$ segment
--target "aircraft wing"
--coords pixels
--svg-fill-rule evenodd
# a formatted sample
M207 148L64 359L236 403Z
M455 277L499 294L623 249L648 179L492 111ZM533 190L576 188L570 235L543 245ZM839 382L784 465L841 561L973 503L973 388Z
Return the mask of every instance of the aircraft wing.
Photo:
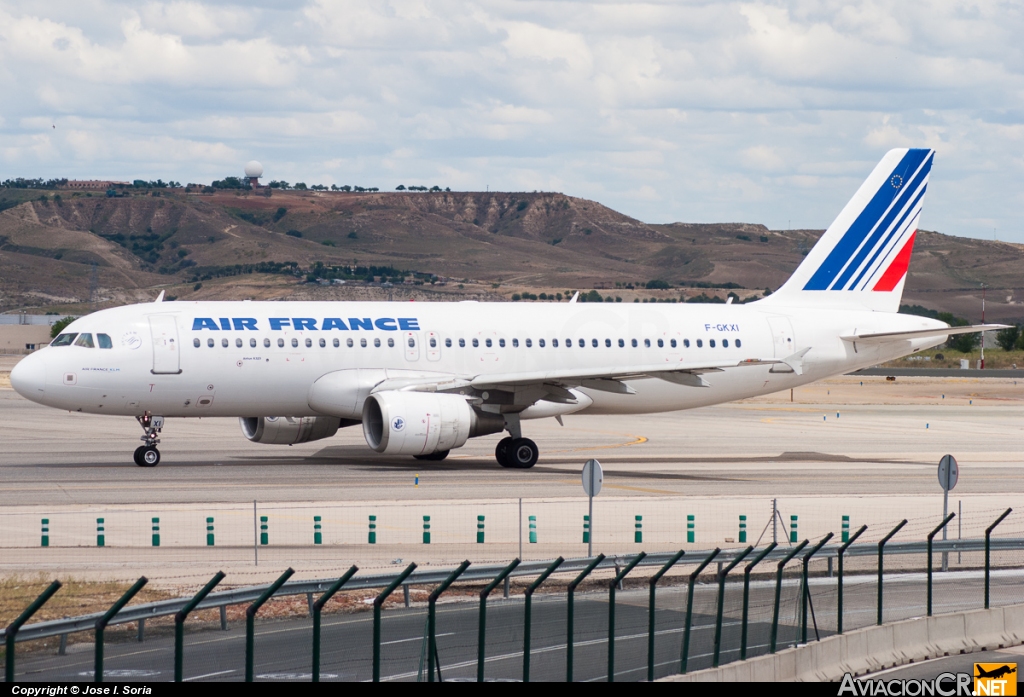
M928 329L899 332L876 333L841 336L842 340L851 342L866 343L887 343L896 341L970 333L989 331L1007 328L1009 325L995 324L984 324L967 326Z

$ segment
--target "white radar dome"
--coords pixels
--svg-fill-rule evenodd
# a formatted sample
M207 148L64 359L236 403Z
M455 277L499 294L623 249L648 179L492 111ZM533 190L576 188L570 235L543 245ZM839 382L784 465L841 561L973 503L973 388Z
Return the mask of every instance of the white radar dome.
M260 178L263 174L263 166L257 161L254 160L247 163L244 168L245 176L251 178Z

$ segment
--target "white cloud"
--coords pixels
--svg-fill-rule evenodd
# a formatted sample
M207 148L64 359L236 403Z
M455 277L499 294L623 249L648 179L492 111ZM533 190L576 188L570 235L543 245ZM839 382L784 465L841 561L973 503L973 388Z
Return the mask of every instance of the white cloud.
M960 234L990 235L993 224L1002 238L1024 241L1020 145L1024 137L1024 17L1013 5L983 0L968 6L936 0L907 3L828 0L795 2L553 2L502 0L313 0L297 6L284 2L75 0L3 0L0 4L0 90L5 96L0 132L0 167L6 176L105 176L200 180L234 173L252 156L266 163L268 178L395 187L420 182L462 189L554 190L590 197L648 222L739 220L794 227L825 226L888 147L933 146L940 152L922 225Z

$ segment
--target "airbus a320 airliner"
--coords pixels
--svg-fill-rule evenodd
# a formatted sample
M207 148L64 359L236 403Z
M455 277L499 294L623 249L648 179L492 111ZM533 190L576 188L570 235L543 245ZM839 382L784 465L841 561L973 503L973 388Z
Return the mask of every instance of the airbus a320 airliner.
M889 360L940 344L951 334L994 329L1002 325L954 327L933 319L897 314L934 155L930 149L896 149L887 153L790 278L775 294L748 304L563 304L322 302L151 302L99 311L76 320L47 347L22 359L11 372L12 387L29 400L70 411L135 417L145 430L134 458L140 467L159 464L158 438L167 417L239 417L243 436L257 443L291 444L329 438L342 427L361 424L367 445L379 453L440 461L470 438L506 432L494 454L502 467L530 468L538 461L538 445L523 436L524 421L574 414L637 414L688 409L779 391Z

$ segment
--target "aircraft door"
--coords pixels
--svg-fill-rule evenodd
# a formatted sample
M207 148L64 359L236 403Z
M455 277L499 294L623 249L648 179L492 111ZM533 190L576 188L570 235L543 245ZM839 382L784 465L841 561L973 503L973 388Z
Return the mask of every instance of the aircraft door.
M426 343L426 356L428 361L436 361L440 360L441 354L441 339L437 332L433 331L429 331L425 333Z
M180 349L177 329L176 316L167 314L153 315L148 316L150 325L153 347L153 366L151 372L155 374L180 374Z
M774 352L774 357L778 359L783 359L787 358L795 353L795 344L792 326L788 318L777 316L775 317L769 317L768 321L773 340Z
M418 332L406 331L403 336L404 350L407 361L413 362L418 361L420 356L419 339Z

